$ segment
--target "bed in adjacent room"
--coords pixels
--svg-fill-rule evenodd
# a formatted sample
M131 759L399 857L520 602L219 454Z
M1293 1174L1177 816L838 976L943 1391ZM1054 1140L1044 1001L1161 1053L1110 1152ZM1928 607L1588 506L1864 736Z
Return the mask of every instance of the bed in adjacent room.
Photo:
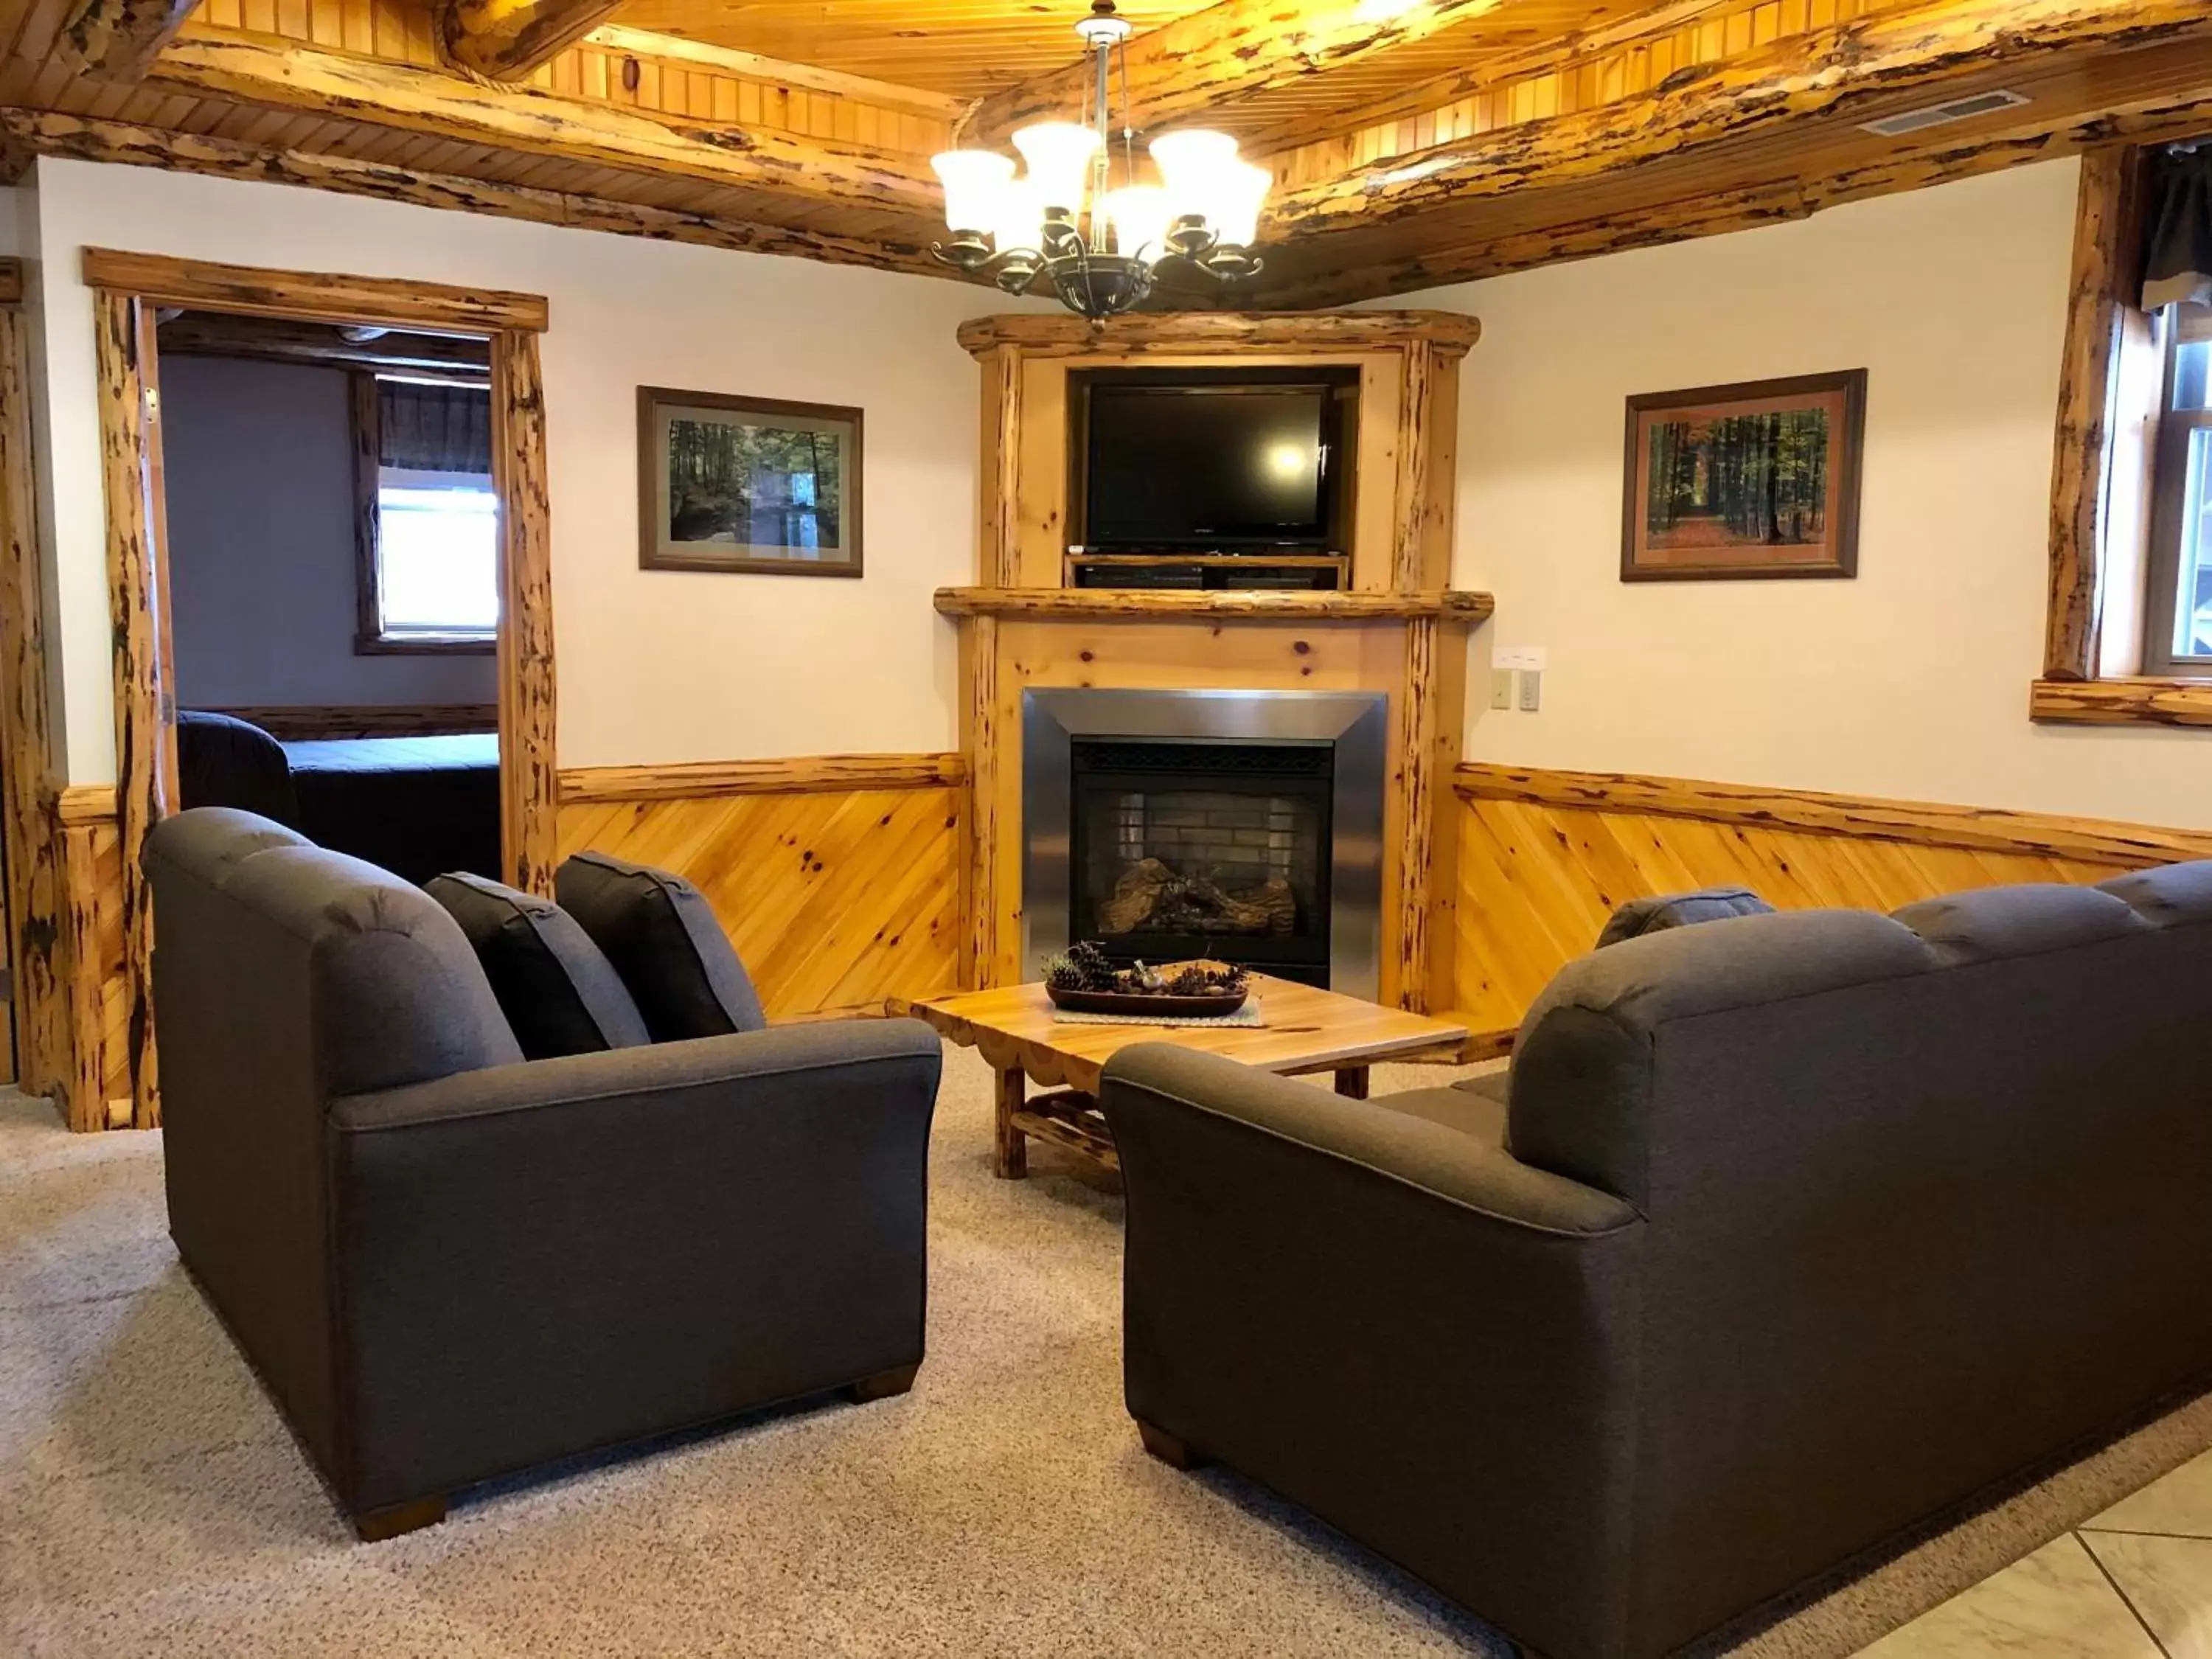
M500 876L500 789L496 736L477 734L284 742L302 833L319 843L364 859L415 883L454 870Z

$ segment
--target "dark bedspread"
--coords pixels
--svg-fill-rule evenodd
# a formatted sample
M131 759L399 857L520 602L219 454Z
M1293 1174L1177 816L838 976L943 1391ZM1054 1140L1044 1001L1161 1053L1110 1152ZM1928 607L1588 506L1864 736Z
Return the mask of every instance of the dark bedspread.
M500 878L500 801L496 738L491 734L286 742L302 834L325 847L364 859L416 884L455 870Z

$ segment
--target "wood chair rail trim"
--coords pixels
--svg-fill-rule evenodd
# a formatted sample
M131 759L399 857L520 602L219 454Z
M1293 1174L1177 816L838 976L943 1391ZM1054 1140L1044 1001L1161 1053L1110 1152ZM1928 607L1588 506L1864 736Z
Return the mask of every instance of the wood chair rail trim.
M969 775L966 762L957 752L915 754L845 754L758 760L565 769L558 775L562 805L617 801L700 799L720 796L941 787L963 785Z
M264 705L216 707L203 711L225 714L254 724L281 741L296 741L486 733L497 731L496 704L377 704L374 705Z
M1462 798L1513 801L1546 806L1673 816L1724 823L1786 829L1978 851L2033 854L2124 867L2212 857L2212 830L2167 829L2109 820L1638 775L1516 768L1464 762L1454 770L1453 788Z
M82 280L95 289L131 295L157 305L201 307L239 314L398 325L436 332L488 337L506 331L540 333L549 326L549 302L541 295L456 286L421 281L279 270L88 246L82 250Z

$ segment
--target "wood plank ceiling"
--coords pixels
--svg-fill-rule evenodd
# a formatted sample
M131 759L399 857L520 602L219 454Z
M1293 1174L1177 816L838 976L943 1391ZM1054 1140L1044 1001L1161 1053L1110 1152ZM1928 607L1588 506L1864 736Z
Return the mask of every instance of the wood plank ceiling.
M2204 0L1129 0L1128 100L1140 131L1198 120L1231 128L1277 173L1259 280L1182 302L1297 307L1340 303L1574 257L1799 216L1828 204L2029 161L2094 143L2212 131L2212 4ZM928 155L957 140L994 142L1020 121L1073 110L1082 70L1072 32L1080 0L0 0L0 143L15 169L42 153L264 179L534 220L945 276L927 255L942 224ZM1864 131L1873 117L2000 87L2028 101L1900 139Z

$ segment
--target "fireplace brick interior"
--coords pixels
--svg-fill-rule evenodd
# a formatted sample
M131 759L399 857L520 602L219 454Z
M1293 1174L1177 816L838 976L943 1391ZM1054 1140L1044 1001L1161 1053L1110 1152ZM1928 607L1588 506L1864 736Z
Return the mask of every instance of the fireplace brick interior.
M1331 749L1327 744L1100 739L1079 740L1073 757L1075 880L1071 893L1070 938L1096 939L1117 957L1160 962L1200 956L1243 963L1284 975L1326 985L1328 969Z

